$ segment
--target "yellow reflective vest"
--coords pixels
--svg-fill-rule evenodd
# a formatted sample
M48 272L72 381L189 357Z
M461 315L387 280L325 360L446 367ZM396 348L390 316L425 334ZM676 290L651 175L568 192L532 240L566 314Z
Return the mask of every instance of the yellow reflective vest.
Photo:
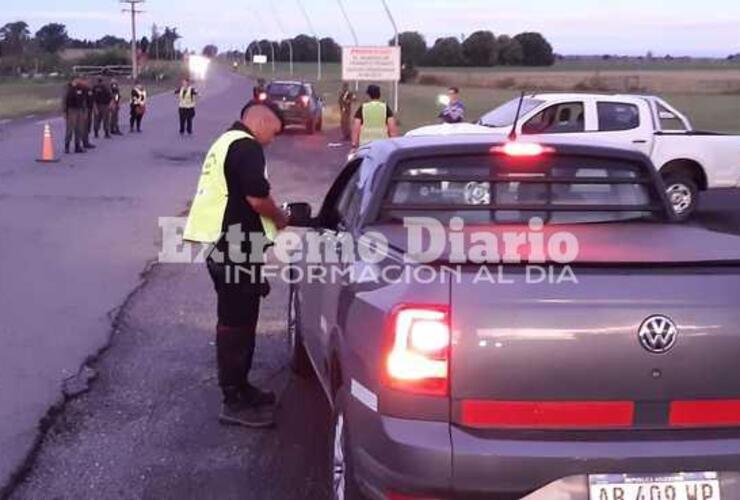
M209 150L204 161L196 193L193 199L184 234L184 240L193 242L208 243L216 243L222 235L223 222L228 200L228 189L225 174L225 161L231 144L238 140L255 138L243 131L230 130L219 137ZM265 217L261 217L262 226L266 236L270 241L274 241L277 235L277 229L273 221Z
M189 109L195 107L195 100L194 91L193 87L181 87L179 93L179 107Z
M360 145L365 145L372 141L388 138L387 119L387 107L385 103L380 101L370 101L362 105L362 112L363 122L360 137Z

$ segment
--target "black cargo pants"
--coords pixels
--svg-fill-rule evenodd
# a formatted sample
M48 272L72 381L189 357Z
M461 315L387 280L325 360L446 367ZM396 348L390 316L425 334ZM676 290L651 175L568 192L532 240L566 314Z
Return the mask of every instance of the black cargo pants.
M225 400L229 400L247 386L255 349L256 335L261 299L269 293L269 286L263 282L260 265L250 265L218 264L209 257L207 262L208 268L217 296L217 313L218 319L216 340L219 387L221 387Z

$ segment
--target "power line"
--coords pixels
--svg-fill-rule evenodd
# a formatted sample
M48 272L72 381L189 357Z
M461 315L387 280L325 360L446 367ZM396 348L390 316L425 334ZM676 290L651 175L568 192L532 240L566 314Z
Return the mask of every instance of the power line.
M318 56L317 60L318 66L317 80L320 81L322 76L321 50L321 43L319 38L301 1L302 0L296 0L297 3L313 35L316 40L318 48Z
M270 6L273 17L276 24L281 35L285 40L288 45L289 53L289 63L290 73L291 77L294 73L293 56L293 46L292 41L284 28L284 26L280 20L279 14L273 2L269 1L268 3Z
M399 32L397 24L389 8L386 0L381 0L385 9L387 15L393 27L395 34L395 46L400 48L399 37ZM396 112L398 112L399 104L399 82L397 79L394 84L394 107Z

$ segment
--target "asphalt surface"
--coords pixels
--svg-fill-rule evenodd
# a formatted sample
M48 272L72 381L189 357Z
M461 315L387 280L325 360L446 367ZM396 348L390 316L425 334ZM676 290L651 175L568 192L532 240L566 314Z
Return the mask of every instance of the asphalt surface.
M201 266L153 265L160 247L158 217L182 215L193 194L203 156L214 138L231 124L252 91L247 79L227 72L217 72L203 85L194 137L179 137L175 97L166 95L151 98L142 133L95 142L99 148L84 155L63 155L60 164L36 164L43 123L30 120L4 124L0 129L0 287L0 492L22 498L99 498L103 491L114 497L132 498L174 496L230 487L234 497L241 497L261 481L239 473L260 466L271 471L282 453L268 458L257 452L270 439L275 447L289 449L302 464L298 439L320 424L307 420L305 408L317 409L322 402L318 389L310 385L293 397L280 418L296 435L248 433L217 427L218 393L214 379L214 354L215 298ZM277 198L317 203L328 187L345 153L328 147L332 134L310 136L290 131L268 150ZM277 286L264 308L261 327L267 347L260 345L255 378L287 385L284 314L287 291ZM57 151L61 151L63 126L59 118L51 120ZM73 399L97 373L95 391ZM25 476L27 482L18 489L16 485ZM303 476L300 466L289 469ZM271 488L285 487L279 480Z
M245 78L221 71L208 80L197 112L195 137L181 139L176 132L176 105L171 95L152 98L142 133L97 143L101 146L87 155L66 156L60 164L38 165L32 159L40 147L41 124L29 120L0 127L0 290L0 487L14 499L119 498L320 499L328 496L328 407L316 382L295 379L289 374L285 316L287 288L276 282L262 310L253 380L282 394L277 429L254 431L218 425L219 395L215 378L215 297L203 267L194 265L153 264L159 250L158 217L182 214L194 190L203 154L212 140L231 123L251 90ZM336 130L310 136L291 131L268 149L268 167L278 200L319 202L339 169L346 150L327 147L339 136ZM707 194L694 223L740 235L740 193L730 190ZM61 121L52 122L59 147Z

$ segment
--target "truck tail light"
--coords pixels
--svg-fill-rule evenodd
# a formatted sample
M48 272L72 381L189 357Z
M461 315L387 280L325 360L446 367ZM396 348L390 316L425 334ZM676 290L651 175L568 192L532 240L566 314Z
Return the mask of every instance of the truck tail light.
M449 320L449 310L446 306L414 305L403 305L395 308L389 318L386 336L386 343L383 378L387 386L401 391L420 394L444 396L448 394L449 372L449 355L451 338Z
M491 148L491 153L502 154L513 157L533 157L540 156L546 153L553 153L555 149L535 143L521 142L512 141L500 146L495 146Z
M304 106L308 106L310 101L310 97L308 95L304 95L300 97L300 103Z

